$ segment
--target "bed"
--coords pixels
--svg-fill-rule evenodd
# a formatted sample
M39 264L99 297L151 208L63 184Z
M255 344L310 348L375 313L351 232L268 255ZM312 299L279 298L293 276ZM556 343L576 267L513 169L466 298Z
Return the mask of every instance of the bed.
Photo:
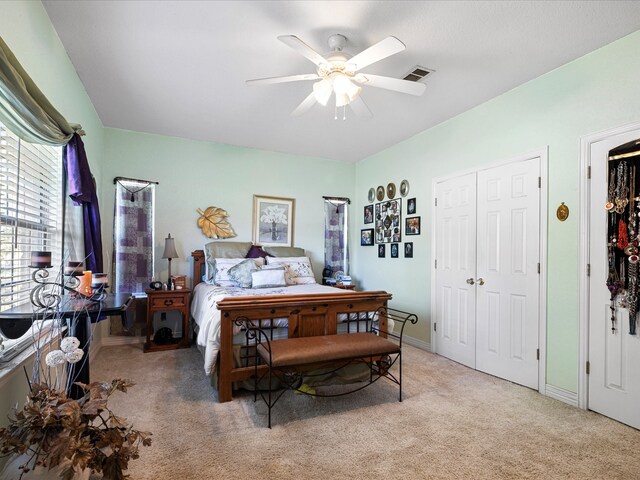
M205 372L215 378L220 402L232 401L233 385L251 379L255 373L255 355L251 355L251 348L241 326L242 321L251 321L263 328L268 328L273 338L299 337L364 331L366 324L375 318L382 332L387 331L387 319L383 312L392 296L384 291L359 292L320 285L310 280L301 284L260 288L242 288L230 285L217 285L203 281L212 254L203 250L192 251L193 264L194 294L191 306L192 323L194 327L197 347L203 352ZM218 258L220 270L225 268ZM266 369L266 366L260 365L259 370ZM278 259L270 261L277 263Z

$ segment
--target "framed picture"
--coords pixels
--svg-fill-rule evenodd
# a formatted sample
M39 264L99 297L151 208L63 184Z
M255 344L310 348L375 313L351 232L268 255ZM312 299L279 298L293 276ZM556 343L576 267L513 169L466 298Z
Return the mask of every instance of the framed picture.
M407 258L413 258L413 242L406 242L404 245L404 257Z
M364 224L368 224L373 223L373 206L372 204L370 205L366 205L364 208L364 214L363 216L364 220Z
M412 198L407 200L407 215L412 215L416 213L416 198Z
M373 246L374 244L374 229L372 228L370 229L362 229L361 232L361 246Z
M375 239L376 243L399 243L401 240L401 231L402 227L401 222L402 199L398 198L375 204L374 214L375 220Z
M294 214L295 200L290 198L271 197L254 195L253 218L253 243L265 246L293 246Z
M379 244L378 247L378 257L380 258L384 258L385 256L385 249L386 245L384 244Z
M391 258L398 258L399 256L399 251L398 244L396 243L392 243L391 246Z
M420 235L420 216L415 217L405 218L405 235Z

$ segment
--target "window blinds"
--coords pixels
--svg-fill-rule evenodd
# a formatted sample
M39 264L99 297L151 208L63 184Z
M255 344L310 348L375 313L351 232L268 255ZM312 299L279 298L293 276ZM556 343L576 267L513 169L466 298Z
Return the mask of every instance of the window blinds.
M62 228L62 157L62 148L31 144L20 140L0 122L0 310L5 310L28 301L31 284L32 269L29 267L31 250L52 251L54 267L61 264L60 251ZM50 272L55 276L57 272Z

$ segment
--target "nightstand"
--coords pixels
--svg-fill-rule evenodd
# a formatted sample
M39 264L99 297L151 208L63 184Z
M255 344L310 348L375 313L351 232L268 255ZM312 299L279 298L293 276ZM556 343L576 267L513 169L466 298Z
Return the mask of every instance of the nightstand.
M337 285L332 285L333 287L343 289L351 290L355 290L356 286L355 284L350 284L346 285L342 284L335 284Z
M146 342L144 346L144 352L157 351L189 347L189 333L190 297L191 289L181 289L179 290L146 290L147 297L146 334ZM167 343L155 343L153 339L155 333L153 330L153 322L154 314L158 312L166 312L169 311L177 311L181 313L182 317L182 337L173 339Z

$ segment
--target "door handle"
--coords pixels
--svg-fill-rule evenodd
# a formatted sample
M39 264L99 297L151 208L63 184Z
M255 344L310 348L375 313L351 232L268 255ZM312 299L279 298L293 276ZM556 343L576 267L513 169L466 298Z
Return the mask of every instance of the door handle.
M470 285L474 285L475 282L473 278L468 278L466 281L466 283Z
M484 282L483 278L478 278L480 279L477 279L478 284L481 286L485 284L485 280Z

